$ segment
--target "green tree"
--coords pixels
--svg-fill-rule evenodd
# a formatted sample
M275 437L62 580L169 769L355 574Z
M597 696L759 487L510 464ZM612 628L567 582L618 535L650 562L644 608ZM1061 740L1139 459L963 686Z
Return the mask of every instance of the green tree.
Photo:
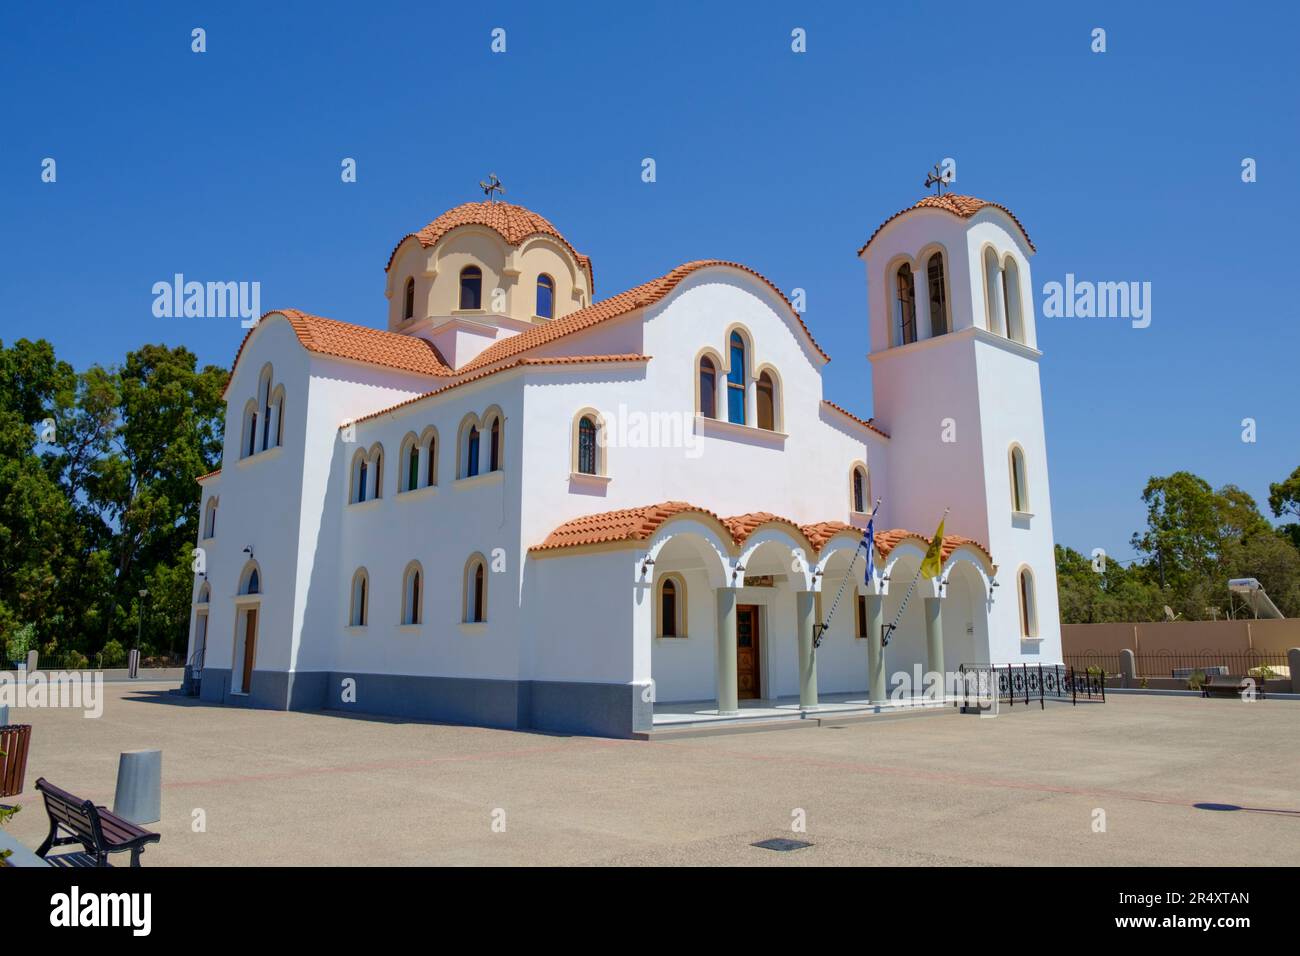
M1284 481L1270 484L1269 491L1269 506L1274 516L1278 518L1290 517L1300 519L1300 467L1297 467ZM1278 531L1287 537L1295 547L1300 548L1300 520L1296 520L1283 525Z

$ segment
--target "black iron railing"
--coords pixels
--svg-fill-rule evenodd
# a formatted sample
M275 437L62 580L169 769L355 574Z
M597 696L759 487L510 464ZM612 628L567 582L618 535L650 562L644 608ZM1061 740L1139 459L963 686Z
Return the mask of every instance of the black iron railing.
M1160 651L1136 653L1134 657L1135 677L1182 679L1195 670L1237 676L1251 676L1264 679L1288 672L1280 669L1288 666L1286 653L1248 650L1238 651L1203 650L1179 652ZM1065 655L1065 663L1077 670L1085 671L1092 668L1100 668L1105 674L1115 676L1122 674L1121 655L1116 652L1086 652Z
M957 689L963 710L973 706L981 707L994 701L1009 705L1039 703L1042 710L1048 700L1068 701L1076 705L1079 700L1105 702L1104 676L1100 673L1081 670L1063 664L1047 665L1022 663L1002 665L984 664L962 664L959 668L960 685Z

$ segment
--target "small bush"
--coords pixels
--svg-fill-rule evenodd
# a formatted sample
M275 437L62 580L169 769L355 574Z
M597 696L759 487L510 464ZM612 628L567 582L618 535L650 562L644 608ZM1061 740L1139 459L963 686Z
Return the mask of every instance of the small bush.
M125 666L128 654L119 641L114 639L109 641L104 645L101 655L102 668L119 668Z
M1202 690L1207 681L1206 675L1203 670L1197 669L1190 674L1187 680L1187 689L1196 691Z

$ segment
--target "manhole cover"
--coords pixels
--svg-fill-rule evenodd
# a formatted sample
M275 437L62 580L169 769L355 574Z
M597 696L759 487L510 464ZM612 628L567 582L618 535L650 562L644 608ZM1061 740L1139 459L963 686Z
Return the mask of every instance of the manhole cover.
M810 842L784 838L774 838L750 844L754 847L784 852L800 849L812 846Z

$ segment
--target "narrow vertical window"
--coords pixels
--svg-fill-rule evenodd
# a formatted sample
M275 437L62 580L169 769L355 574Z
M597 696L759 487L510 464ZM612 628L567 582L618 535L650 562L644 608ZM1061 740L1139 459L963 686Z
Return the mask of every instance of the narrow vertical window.
M468 437L466 469L466 477L472 477L478 475L479 471L479 429L475 426L471 426Z
M1008 256L1002 270L1002 288L1007 323L1006 334L1008 338L1022 344L1026 344L1026 337L1020 293L1020 283L1018 269L1014 259Z
M699 370L699 411L702 416L708 418L716 418L716 393L717 387L715 366L712 360L706 356L700 359Z
M1006 336L1006 329L1001 271L995 251L991 247L984 250L984 275L987 329L991 332Z
M404 292L404 298L403 319L410 319L414 317L415 289L414 277L407 279Z
M931 331L932 336L947 334L949 327L943 258L941 253L936 252L929 259L927 269L929 292Z
M590 475L597 475L597 427L590 416L585 416L580 419L578 426L578 473Z
M727 375L728 419L732 424L746 424L745 408L746 353L744 340L738 332L732 332L730 339L730 365Z
M403 583L403 602L401 623L405 625L418 625L421 621L421 571L418 563L413 562L407 569L405 579Z
M257 430L257 424L258 418L256 412L251 412L249 440L246 455L251 456L256 453Z
M1021 627L1021 637L1026 638L1037 637L1036 611L1034 587L1031 573L1028 568L1023 568L1019 575L1019 592Z
M1018 446L1014 446L1011 451L1010 468L1010 475L1013 510L1019 513L1028 513L1029 507L1027 492L1026 474L1023 450Z
M431 436L428 445L428 456L426 472L426 481L427 485L432 486L436 485L437 441L436 436Z
M490 430L489 465L489 471L494 472L500 470L500 417L493 418Z
M538 277L536 295L536 316L549 319L553 317L555 284L553 279L548 275L543 274Z
M464 310L481 310L482 272L477 266L467 266L460 272L460 302L459 309Z
M407 490L416 490L419 486L419 465L420 449L418 444L413 442L410 447L408 453L408 467Z
M484 605L485 591L484 564L480 562L476 565L473 588L473 622L481 622L485 621L485 610Z
M867 613L866 596L859 594L856 601L857 611L857 638L864 639L868 637L867 624ZM873 559L868 555L868 561Z
M382 496L382 473L383 457L382 448L374 454L374 462L372 488L372 498L378 498Z
M759 377L756 388L757 406L757 423L759 428L770 430L775 430L775 387L771 374L765 371Z
M678 637L677 616L677 588L675 582L669 578L665 578L661 586L661 633L663 637Z
M356 501L363 502L366 500L366 495L368 471L368 466L365 460L362 460L359 465L357 485L357 492Z
M896 272L896 288L897 328L899 337L898 344L904 345L916 342L916 311L914 278L910 265L903 263Z
M864 513L866 501L865 476L863 469L859 467L855 467L852 474L852 502L853 510L858 513Z

